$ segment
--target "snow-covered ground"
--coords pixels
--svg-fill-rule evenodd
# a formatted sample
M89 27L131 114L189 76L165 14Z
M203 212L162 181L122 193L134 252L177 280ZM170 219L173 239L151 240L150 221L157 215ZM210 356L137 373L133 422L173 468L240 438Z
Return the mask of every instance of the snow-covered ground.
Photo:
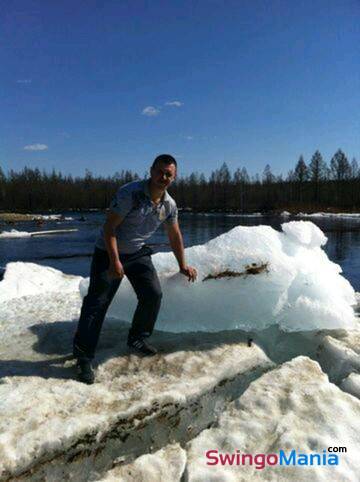
M153 257L161 278L164 294L163 313L151 340L160 350L154 358L142 358L127 352L125 342L133 303L125 279L104 324L95 361L96 384L88 386L76 381L71 349L83 296L86 290L86 280L30 263L9 263L0 287L0 480L92 481L249 481L358 480L357 456L360 446L360 374L360 326L353 309L360 298L341 275L339 267L330 262L323 251L324 235L310 221L283 224L283 232L279 233L268 227L238 227L204 245L187 249L187 258L199 271L198 281L192 285L175 273L176 266L170 254L160 253ZM282 449L295 465L269 465L276 459L269 457L262 469L249 463L237 465L206 464L222 457L249 454L279 455ZM338 465L330 465L328 447L346 447L347 452L338 454ZM328 462L306 466L296 464L318 454ZM311 306L305 313L306 303L295 309L299 298ZM267 268L245 271L253 263ZM210 458L205 455L208 450L216 450ZM237 312L241 323L233 323ZM243 274L230 277L229 271ZM261 455L255 464L261 465Z
M269 481L290 480L303 481L358 480L358 457L360 422L360 404L359 400L343 392L336 386L330 382L317 363L306 357L300 356L265 374L251 384L244 394L230 403L218 419L216 427L205 430L188 444L187 457L187 471L189 481L265 480ZM274 457L269 459L261 456L251 462L239 457L240 464L228 464L222 465L219 461L219 454L236 454L237 449L242 454L279 454L282 449L289 460L294 449L296 462L302 453L309 459L311 454L320 454L320 464L313 457L314 465L302 456L303 464L273 465ZM347 447L347 453L337 454L338 458L337 465L330 465L328 447L341 447Z

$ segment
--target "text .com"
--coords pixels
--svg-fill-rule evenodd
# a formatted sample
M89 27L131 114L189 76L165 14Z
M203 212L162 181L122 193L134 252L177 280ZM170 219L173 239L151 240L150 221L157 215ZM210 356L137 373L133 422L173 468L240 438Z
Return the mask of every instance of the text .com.
M215 449L206 451L207 465L211 466L216 465L247 466L245 465L253 466L257 469L263 469L268 466L306 466L323 465L334 466L339 465L339 454L348 452L346 447L335 446L329 447L321 452L304 453L294 449L289 451L280 450L275 453L266 454L262 453L253 454L245 453L241 453L239 449L231 453L222 453Z

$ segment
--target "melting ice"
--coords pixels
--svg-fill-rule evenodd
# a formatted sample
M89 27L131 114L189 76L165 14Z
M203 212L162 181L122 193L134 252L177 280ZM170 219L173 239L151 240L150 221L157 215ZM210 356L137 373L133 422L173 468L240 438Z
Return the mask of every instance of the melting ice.
M186 261L199 270L197 283L190 283L179 271L173 253L159 253L152 257L158 271L164 294L157 328L177 332L192 330L214 331L237 328L248 330L265 328L273 324L279 324L282 329L292 331L318 329L350 328L355 326L355 316L352 306L356 304L355 292L350 284L341 274L341 267L330 261L322 247L328 239L317 226L308 221L294 221L282 224L282 233L268 226L238 226L203 245L186 248ZM125 279L110 308L109 315L130 320L136 304L136 299L129 282ZM81 282L81 293L85 295L89 280Z

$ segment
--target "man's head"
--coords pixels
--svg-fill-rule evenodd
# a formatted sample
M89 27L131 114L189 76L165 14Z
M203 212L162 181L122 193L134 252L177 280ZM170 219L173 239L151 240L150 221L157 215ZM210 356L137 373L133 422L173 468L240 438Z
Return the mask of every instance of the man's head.
M177 163L174 157L168 154L163 154L156 157L151 167L150 174L151 172L151 182L157 187L161 189L165 189L173 182L176 177L177 169Z

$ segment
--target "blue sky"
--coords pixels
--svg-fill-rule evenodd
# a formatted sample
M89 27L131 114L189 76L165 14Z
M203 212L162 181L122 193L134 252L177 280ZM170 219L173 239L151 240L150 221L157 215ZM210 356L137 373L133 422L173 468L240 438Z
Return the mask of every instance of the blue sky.
M287 0L187 1L53 1L13 0L0 5L1 42L0 47L0 165L5 171L26 166L82 175L87 167L96 174L111 175L116 170L131 169L143 174L157 154L167 152L178 158L180 175L199 170L207 174L225 162L233 170L244 165L251 174L262 171L268 162L275 173L287 173L303 153L306 162L318 148L327 162L340 146L350 158L360 159L360 48L360 3L356 0L333 0L291 1Z

